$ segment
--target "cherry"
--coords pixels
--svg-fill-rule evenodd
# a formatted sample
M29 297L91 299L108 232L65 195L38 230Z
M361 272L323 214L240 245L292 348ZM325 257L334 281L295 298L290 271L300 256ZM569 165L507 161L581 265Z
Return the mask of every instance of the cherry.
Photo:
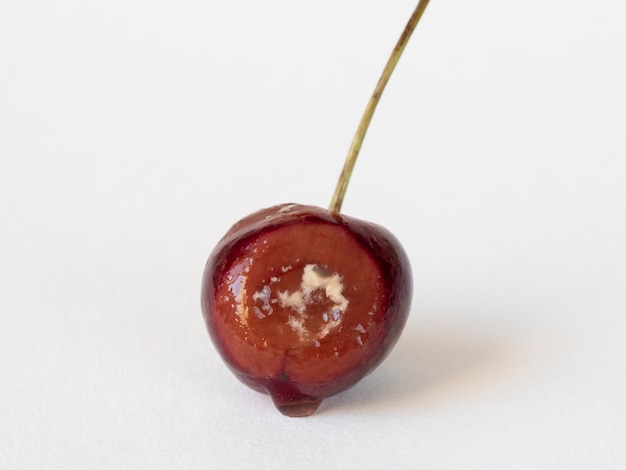
M409 260L398 240L382 226L343 215L340 211L347 184L364 136L380 96L408 40L429 1L421 0L409 21L384 70L356 133L329 209L295 204L282 204L255 212L236 223L219 242L209 257L202 281L201 305L208 331L220 355L238 379L253 389L270 395L277 409L289 417L308 416L316 410L323 399L349 388L379 365L395 345L408 318L412 294L412 281Z
M269 393L280 411L290 416L311 414L323 399L348 388L378 365L398 339L409 312L412 288L409 260L395 237L381 226L339 215L317 207L289 204L264 209L241 220L221 240L209 258L203 282L202 305L209 332L220 353L237 377L252 388Z

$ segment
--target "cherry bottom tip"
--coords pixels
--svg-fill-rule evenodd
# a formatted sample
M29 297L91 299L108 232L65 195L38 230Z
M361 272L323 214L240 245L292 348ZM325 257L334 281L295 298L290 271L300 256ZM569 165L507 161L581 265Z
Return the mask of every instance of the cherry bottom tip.
M274 400L274 404L276 407L283 415L294 418L299 417L306 417L312 415L317 410L323 399L315 399L311 398L309 399L304 399L296 401L290 401L290 402Z

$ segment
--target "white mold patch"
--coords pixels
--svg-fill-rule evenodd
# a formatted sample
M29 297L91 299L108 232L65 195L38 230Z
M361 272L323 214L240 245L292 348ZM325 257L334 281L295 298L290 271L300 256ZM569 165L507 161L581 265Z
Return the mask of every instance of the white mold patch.
M322 268L314 264L309 264L304 267L300 286L298 290L291 293L287 291L278 292L278 297L281 307L293 309L298 314L289 316L288 325L302 338L315 336L316 341L323 338L341 323L342 317L348 306L349 302L343 295L344 286L341 276L337 273L328 273ZM323 326L314 336L306 327L305 323L307 307L313 303L319 301L319 295L320 291L334 304L329 311L322 314Z
M262 305L261 309L264 313L263 317L258 318L263 318L267 315L272 315L273 310L270 304L271 294L271 288L266 285L259 291L255 292L252 297L255 302L260 301ZM255 306L255 312L259 308Z
M298 317L290 314L288 321L289 326L301 337L305 336L309 333L305 326L304 321L304 317Z

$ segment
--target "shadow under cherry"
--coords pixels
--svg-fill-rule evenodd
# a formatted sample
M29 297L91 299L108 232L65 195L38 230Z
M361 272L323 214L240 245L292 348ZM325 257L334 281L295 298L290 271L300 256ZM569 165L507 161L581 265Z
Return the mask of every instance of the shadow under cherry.
M390 355L378 368L348 391L325 400L318 413L337 408L353 411L390 410L398 409L405 412L411 409L439 406L459 400L474 392L496 387L519 362L519 352L509 340L493 332L442 325L441 323L425 321L420 327L406 330Z

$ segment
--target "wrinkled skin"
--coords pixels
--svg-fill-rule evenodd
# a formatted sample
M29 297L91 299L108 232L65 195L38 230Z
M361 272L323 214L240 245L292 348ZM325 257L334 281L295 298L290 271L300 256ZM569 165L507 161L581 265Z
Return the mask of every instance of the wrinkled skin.
M238 379L255 390L269 394L280 411L289 416L306 416L312 414L323 399L347 389L373 370L388 354L398 339L408 317L412 293L411 271L407 256L395 237L383 227L311 206L284 204L256 212L236 223L215 247L207 262L202 283L202 309L209 333L219 353Z

